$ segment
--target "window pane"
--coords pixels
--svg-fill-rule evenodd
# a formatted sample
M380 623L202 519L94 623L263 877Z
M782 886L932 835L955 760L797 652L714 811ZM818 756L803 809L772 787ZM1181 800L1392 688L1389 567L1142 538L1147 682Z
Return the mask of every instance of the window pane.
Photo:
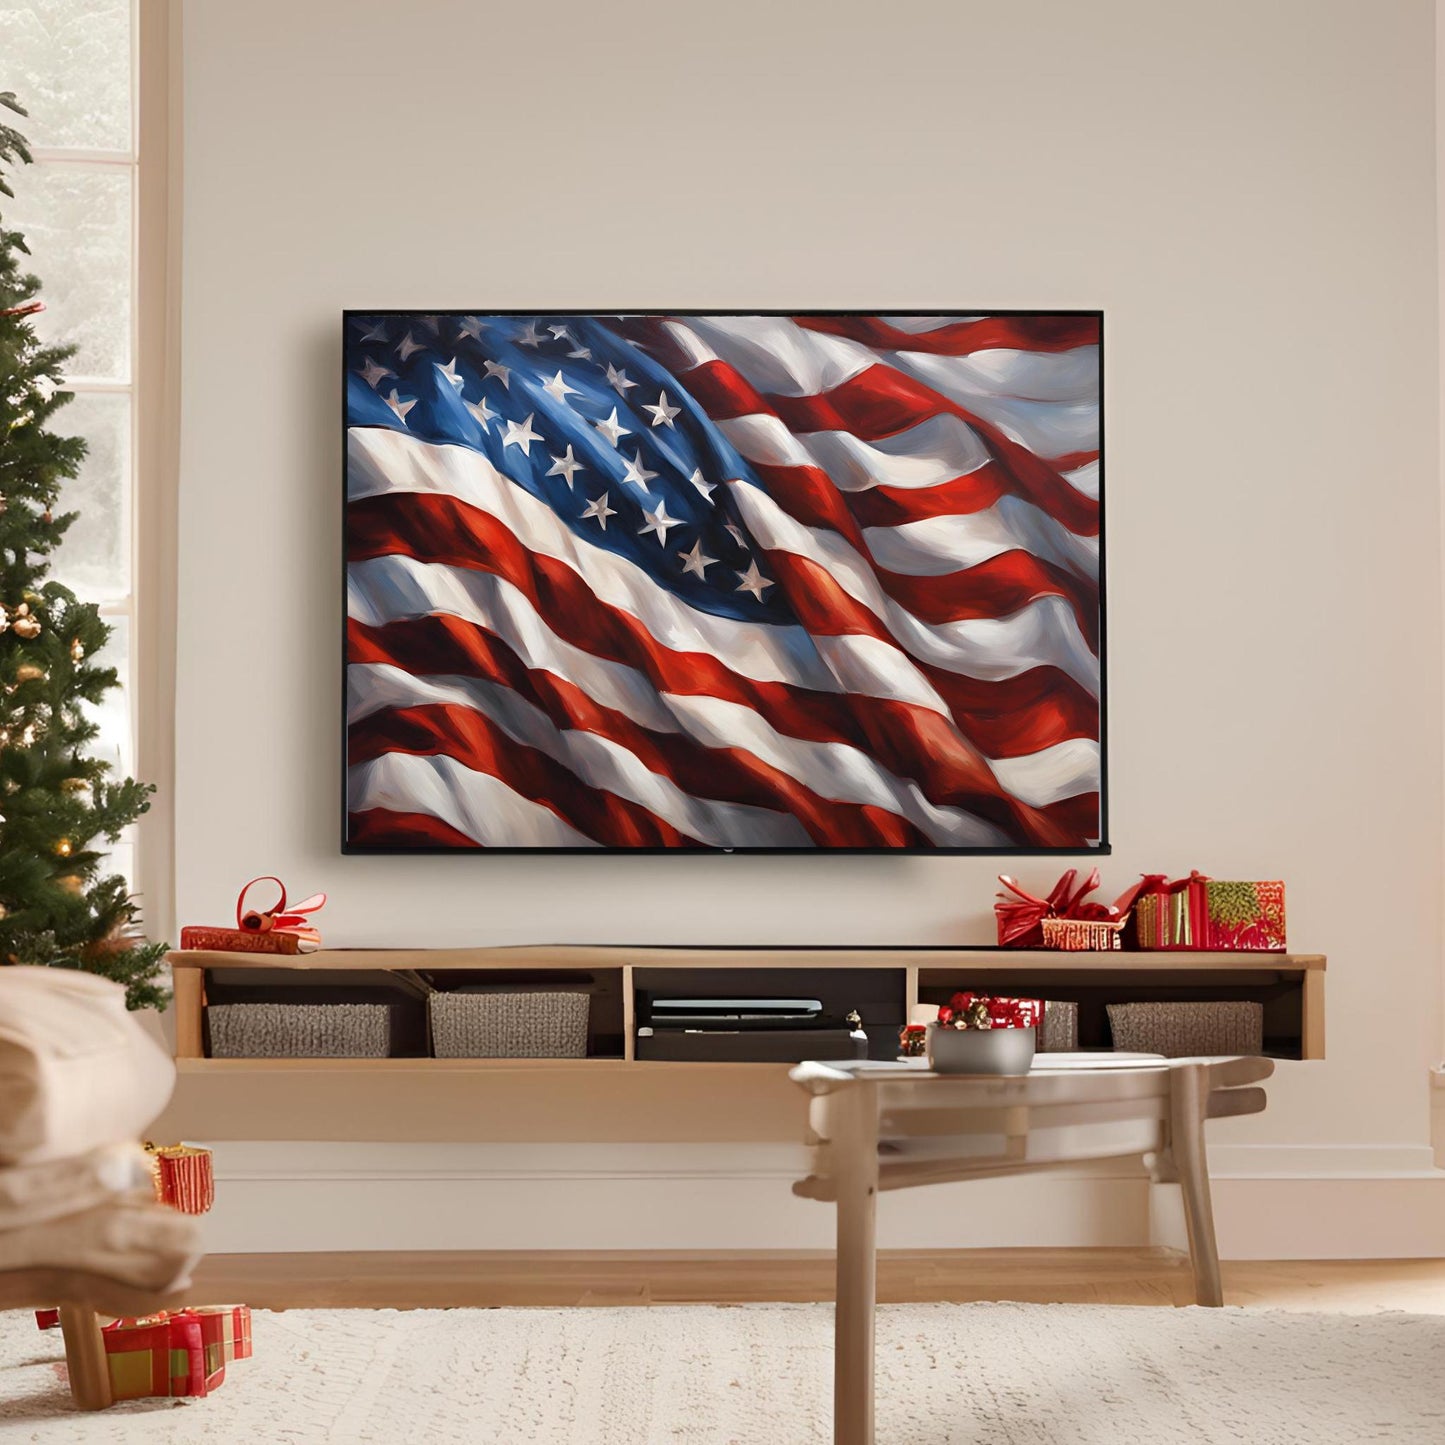
M37 332L48 342L78 343L80 350L69 366L69 375L129 381L131 340L131 167L52 163L23 167L11 177L16 198L6 209L8 227L22 231L33 255L28 268L40 277L46 309L35 318Z
M86 714L100 727L100 734L86 747L87 754L110 764L115 777L129 776L133 769L133 756L129 694L130 672L129 619L123 616L104 618L112 630L110 638L98 657L98 665L115 667L123 686L113 690L97 705L83 704Z
M58 510L79 512L54 557L53 575L87 602L122 600L129 593L130 443L130 398L124 394L82 393L56 414L52 426L59 434L84 436L89 446L79 477L64 485Z
M16 126L35 146L131 150L131 0L5 0L0 5L0 54L5 60L3 89L13 90L30 115Z

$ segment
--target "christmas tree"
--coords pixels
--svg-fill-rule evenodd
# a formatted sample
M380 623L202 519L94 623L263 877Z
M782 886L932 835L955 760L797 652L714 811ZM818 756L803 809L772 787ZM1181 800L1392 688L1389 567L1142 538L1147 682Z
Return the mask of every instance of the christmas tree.
M164 1007L167 995L158 982L167 945L146 943L139 933L139 912L124 877L103 874L102 839L111 843L147 808L151 788L130 779L112 780L108 764L85 753L99 730L83 711L119 685L116 671L93 663L110 633L98 610L49 577L50 558L76 514L55 513L63 483L76 476L86 449L83 439L56 434L49 425L72 396L61 388L62 370L75 348L41 345L30 318L42 308L38 279L23 269L20 256L30 254L20 234L6 228L0 212L0 965L33 964L91 970L126 986L128 1007ZM22 134L0 120L0 196L13 197L5 172L32 159ZM0 94L0 106L22 117L26 112L9 92Z

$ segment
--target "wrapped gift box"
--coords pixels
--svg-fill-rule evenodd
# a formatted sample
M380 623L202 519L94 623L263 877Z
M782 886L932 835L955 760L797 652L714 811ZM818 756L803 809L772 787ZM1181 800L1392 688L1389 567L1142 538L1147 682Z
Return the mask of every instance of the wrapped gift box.
M195 1307L179 1313L185 1316L194 1316L201 1324L204 1342L209 1350L213 1345L219 1349L224 1362L250 1358L253 1352L252 1343L251 1313L249 1307L242 1305Z
M1170 882L1161 875L1149 875L1140 887L1133 906L1135 936L1138 948L1149 950L1214 951L1281 951L1286 948L1284 883L1277 881L1244 881L1211 879L1195 871L1188 877Z
M122 1400L150 1397L205 1396L225 1381L224 1351L218 1339L208 1348L201 1320L189 1311L134 1319L119 1319L103 1328L102 1335L107 1355L113 1399Z
M168 1312L142 1318L116 1320L102 1329L115 1400L163 1396L206 1396L224 1383L226 1363L252 1356L251 1314L247 1306L211 1306Z
M1280 951L1286 949L1285 889L1282 881L1235 881L1207 880L1204 886L1207 916L1207 948L1219 950Z

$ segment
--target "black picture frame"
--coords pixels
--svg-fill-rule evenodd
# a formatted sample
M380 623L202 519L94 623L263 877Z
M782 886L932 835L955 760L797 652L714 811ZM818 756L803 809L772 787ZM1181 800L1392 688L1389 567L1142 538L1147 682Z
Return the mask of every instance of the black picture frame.
M340 851L343 856L443 856L686 857L727 855L835 857L1094 857L1111 855L1109 776L1107 468L1107 380L1105 311L1101 308L1060 308L937 307L901 304L867 308L657 307L462 307L428 308L376 306L342 308L342 363L339 368L342 445L340 503L341 674L340 725ZM347 678L348 657L347 516L347 382L344 342L352 319L363 317L441 317L467 315L531 317L558 316L799 316L869 317L881 314L953 317L1056 317L1093 318L1099 326L1099 575L1099 839L1082 849L1029 846L734 846L615 846L581 847L479 845L473 849L423 845L361 844L349 838Z

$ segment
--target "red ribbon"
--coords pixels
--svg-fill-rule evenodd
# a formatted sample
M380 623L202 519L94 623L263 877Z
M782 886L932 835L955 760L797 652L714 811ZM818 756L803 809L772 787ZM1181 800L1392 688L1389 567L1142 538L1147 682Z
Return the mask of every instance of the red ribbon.
M22 317L35 314L45 309L44 302L36 300L15 307L0 309L0 316L9 317Z
M1046 917L1095 921L1116 919L1122 914L1119 905L1107 905L1086 897L1100 885L1100 872L1094 867L1082 884L1076 885L1079 870L1071 869L1064 873L1046 898L1040 898L1027 892L1009 875L999 875L999 881L1015 897L1000 892L995 907L1000 945L1020 947L1041 946L1043 938L1042 922Z
M317 893L288 908L286 889L281 880L273 875L262 875L245 884L238 897L236 915L238 928L255 932L315 933L306 916L322 908L326 901L326 893ZM246 910L244 906L247 894L254 885L266 881L277 882L280 897L270 910Z

